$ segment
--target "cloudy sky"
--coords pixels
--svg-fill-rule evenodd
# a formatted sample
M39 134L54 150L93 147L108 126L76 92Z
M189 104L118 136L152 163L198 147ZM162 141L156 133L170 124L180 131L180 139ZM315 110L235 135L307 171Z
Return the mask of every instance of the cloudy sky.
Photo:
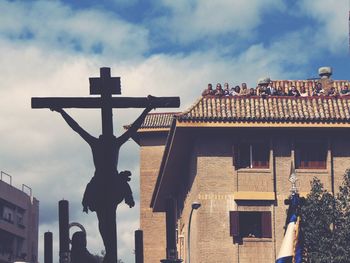
M47 110L31 110L29 98L37 96L89 96L88 77L99 76L99 68L105 66L112 67L112 75L122 77L122 95L129 96L180 96L182 110L194 102L208 82L229 82L231 86L245 81L250 86L255 86L257 78L268 76L275 79L305 79L317 76L317 69L321 66L332 66L334 70L333 79L350 79L350 62L348 16L349 0L300 0L296 1L278 0L134 0L30 1L0 0L0 117L0 169L12 175L14 185L18 187L23 183L32 187L34 194L40 201L40 229L39 260L43 262L43 233L50 229L54 234L56 260L58 253L58 239L57 202L63 198L70 200L70 220L84 224L88 233L88 246L90 251L98 253L104 247L97 233L95 213L83 214L80 202L86 184L94 173L90 149L64 122L58 114ZM133 210L122 204L118 209L118 230L119 256L127 263L133 262L133 231L138 228L139 172L139 154L137 145L130 140L122 149L119 164L119 170L127 169L133 172L132 185L137 204ZM70 114L92 135L98 136L101 131L99 110L69 110ZM142 110L114 110L115 132L120 135L122 125L132 122Z

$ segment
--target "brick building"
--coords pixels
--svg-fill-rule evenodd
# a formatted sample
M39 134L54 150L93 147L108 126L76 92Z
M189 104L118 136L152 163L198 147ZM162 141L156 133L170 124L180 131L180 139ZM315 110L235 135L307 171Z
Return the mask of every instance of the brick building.
M166 213L176 215L176 226L168 226L168 231L176 233L177 251L178 257L185 260L187 253L187 231L192 202L201 202L201 207L193 213L191 229L191 263L233 263L260 262L274 262L282 240L287 207L284 203L290 192L289 177L292 163L295 164L299 190L304 196L310 189L310 182L314 176L318 176L329 191L337 191L345 171L350 165L350 96L329 97L325 96L314 97L236 97L201 97L186 111L179 113L159 113L149 114L134 139L141 147L140 187L141 203L140 220L141 228L144 232L144 245L145 263L154 263L166 258L166 228ZM274 86L282 85L286 87L303 85L310 91L315 85L316 81L273 81ZM325 86L334 87L338 90L349 81L322 80ZM175 204L169 212L169 199Z
M39 206L39 201L31 195L31 189L23 184L21 190L12 186L12 180L9 176L9 183L2 180L5 173L1 172L0 189L0 263L11 263L17 260L33 263L38 263L38 228Z

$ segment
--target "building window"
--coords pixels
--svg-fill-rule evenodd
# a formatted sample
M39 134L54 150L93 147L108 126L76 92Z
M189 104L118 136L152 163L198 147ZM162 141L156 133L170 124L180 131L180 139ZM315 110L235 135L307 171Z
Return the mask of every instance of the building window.
M271 217L271 212L267 211L261 212L256 212L234 211L230 211L230 235L236 238L243 238L247 237L256 238L272 238Z
M5 206L3 209L3 213L2 216L3 220L4 220L10 223L14 223L14 216L13 218L14 211L11 209Z
M13 254L13 245L15 241L15 235L1 229L0 230L0 255L5 256L9 256ZM0 259L0 262L10 262L8 261L1 261Z
M24 219L23 221L24 215L20 213L17 213L17 225L22 228L26 227L24 225Z
M247 143L243 143L234 146L234 164L236 168L256 168L258 169L269 168L269 162L270 150L268 142L249 142Z
M297 169L326 169L327 151L327 145L325 141L312 142L308 141L309 142L297 142L295 145L295 165Z

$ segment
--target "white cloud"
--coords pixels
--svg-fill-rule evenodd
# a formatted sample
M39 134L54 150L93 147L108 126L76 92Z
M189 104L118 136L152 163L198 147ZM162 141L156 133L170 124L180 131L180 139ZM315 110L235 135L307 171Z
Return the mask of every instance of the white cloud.
M255 0L248 1L242 0L231 1L229 0L220 0L216 1L206 0L196 0L190 1L182 0L178 1L166 0L161 0L160 4L170 11L170 16L165 16L159 20L159 25L170 31L166 31L170 38L181 43L187 43L206 38L210 38L231 33L236 33L241 37L251 37L252 31L264 20L263 15L267 12L271 12L274 10L284 10L284 5L282 1L272 0L263 1Z
M185 108L191 105L200 95L207 83L227 82L231 85L236 85L246 81L250 87L256 87L257 79L263 76L269 76L274 79L287 79L309 77L305 71L308 67L308 62L311 57L319 54L319 50L315 49L307 38L309 31L306 30L298 32L292 32L280 38L269 45L257 44L250 46L244 51L234 56L222 58L219 51L195 52L188 55L169 55L161 54L155 55L131 67L119 70L124 77L122 82L131 89L124 88L125 94L131 96L153 94L151 95L168 96L181 95L181 109ZM316 72L318 68L314 68L312 73Z
M322 47L335 53L346 52L348 48L349 20L349 2L346 0L340 0L336 1L330 0L319 0L317 1L303 0L299 2L299 6L301 14L307 15L315 20L319 25L314 28L314 32L310 32L310 37L314 38L315 44Z
M128 23L117 17L107 10L103 12L99 10L89 9L74 11L69 7L57 1L33 1L35 2L15 1L11 2L5 1L1 1L0 6L2 13L0 20L0 35L14 41L24 41L26 45L30 44L41 45L51 49L65 49L69 52L74 53L78 51L84 54L101 54L116 59L135 57L139 56L148 49L148 32L145 28Z

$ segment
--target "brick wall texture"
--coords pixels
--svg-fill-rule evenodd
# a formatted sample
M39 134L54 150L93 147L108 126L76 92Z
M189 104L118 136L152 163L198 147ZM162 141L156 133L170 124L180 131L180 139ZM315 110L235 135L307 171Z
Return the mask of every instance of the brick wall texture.
M158 175L160 163L164 150L165 139L162 135L159 139L152 137L143 138L141 141L140 162L140 227L143 231L144 251L144 263L149 263L160 262L160 259L164 259L166 254L166 250L165 213L153 213L150 206L152 195Z
M185 260L186 258L188 220L190 215L192 202L196 201L201 203L201 207L193 213L191 228L191 263L245 263L254 262L269 263L274 262L279 250L283 237L287 206L283 202L289 196L291 185L288 181L291 169L291 164L294 159L294 141L319 139L327 145L327 169L295 169L299 180L297 184L301 193L309 192L311 179L316 176L321 179L326 189L330 191L334 188L336 193L345 171L350 165L350 142L345 129L324 129L274 130L270 129L260 130L247 129L243 130L235 128L223 133L218 128L201 134L200 129L192 141L191 154L188 163L188 170L186 176L191 179L183 183L187 185L178 196L185 196L183 207L179 214L178 227L179 244L178 248L180 257ZM164 149L163 145L149 143L141 147L141 227L144 231L145 263L153 263L158 262L165 257L165 218L163 213L153 213L149 206ZM242 243L234 243L229 231L229 211L270 211L272 216L272 238L244 238ZM233 146L236 142L254 140L261 139L269 140L270 152L269 169L236 169L233 160ZM275 200L235 200L235 192L274 192L276 196Z

